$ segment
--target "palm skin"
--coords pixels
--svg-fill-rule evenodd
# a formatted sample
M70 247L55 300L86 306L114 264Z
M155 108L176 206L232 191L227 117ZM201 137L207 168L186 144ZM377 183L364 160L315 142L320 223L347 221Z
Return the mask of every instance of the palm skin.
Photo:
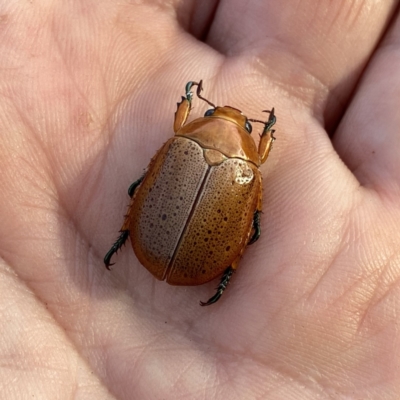
M177 398L282 399L398 399L400 395L398 314L400 310L400 233L398 136L400 84L398 50L400 22L395 0L379 4L373 1L231 2L91 2L15 3L0 5L1 90L0 194L1 308L1 398L64 398L173 399ZM174 287L155 280L137 261L129 245L118 254L112 272L105 270L102 259L117 235L129 200L126 190L138 178L158 148L172 135L173 114L187 81L204 79L204 95L217 104L238 107L250 118L264 118L260 110L275 107L277 140L268 161L263 165L264 191L261 239L247 251L223 298L212 307L200 308L197 301L209 299L218 281L198 287ZM191 116L200 116L206 109L197 102Z

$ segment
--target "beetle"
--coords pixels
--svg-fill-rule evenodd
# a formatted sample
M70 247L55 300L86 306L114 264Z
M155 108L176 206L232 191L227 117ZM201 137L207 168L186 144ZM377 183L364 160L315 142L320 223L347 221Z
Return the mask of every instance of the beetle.
M207 306L219 300L238 265L246 246L255 243L260 236L260 214L262 210L262 177L258 167L267 159L275 139L272 127L276 121L274 110L263 110L270 115L266 122L247 118L241 111L229 106L218 107L202 96L202 82L189 81L185 88L185 95L177 105L174 122L175 135L166 142L152 159L143 176L133 183L128 190L131 202L118 238L104 258L105 266L110 270L112 256L119 250L129 237L138 260L159 280L165 280L172 285L200 285L222 275L217 291L207 302L199 302L203 306ZM193 96L192 89L195 85L197 97L212 107L204 116L186 124L191 108ZM264 124L258 148L250 135L252 130L251 121Z

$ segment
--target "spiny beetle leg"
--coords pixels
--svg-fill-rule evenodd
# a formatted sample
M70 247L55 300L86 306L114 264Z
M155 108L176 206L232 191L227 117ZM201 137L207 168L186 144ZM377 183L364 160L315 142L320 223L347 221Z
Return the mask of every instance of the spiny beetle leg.
M190 103L193 97L193 93L191 91L192 87L195 86L200 86L201 89L202 81L200 81L200 83L193 81L191 81L187 83L185 87L185 92L186 98Z
M254 213L253 220L253 225L254 233L248 243L248 245L250 245L256 242L259 238L261 234L260 220L260 216L261 212L258 210L257 209Z
M271 138L275 139L273 135L273 134L275 131L271 129L274 124L275 126L276 121L276 117L274 112L274 108L270 109L272 110L263 110L263 112L266 112L270 114L269 117L268 121L265 124L265 126L262 135L264 135L268 132L272 130Z
M140 185L143 180L145 175L144 175L136 181L131 184L128 190L128 195L132 198L136 189Z
M104 262L107 269L110 270L110 266L112 266L111 259L114 254L124 245L129 236L129 230L124 230L126 231L122 231L120 236L119 237L108 252L107 253L104 258Z
M203 303L205 302L200 301L200 305L203 306L207 306L213 304L219 300L227 286L233 274L234 270L230 265L224 272L217 290L216 294L210 298L207 302Z

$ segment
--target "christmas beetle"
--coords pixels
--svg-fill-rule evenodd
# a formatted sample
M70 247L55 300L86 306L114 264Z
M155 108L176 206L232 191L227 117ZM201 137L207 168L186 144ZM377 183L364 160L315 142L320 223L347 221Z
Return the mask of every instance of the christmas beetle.
M201 96L202 82L190 82L185 86L186 94L178 105L174 122L174 136L165 143L152 159L143 176L130 186L128 192L131 202L118 238L104 258L105 265L109 269L112 257L130 237L134 251L139 261L158 279L173 285L201 285L222 275L216 294L205 303L199 302L203 306L213 304L221 297L247 246L257 241L260 236L260 215L262 207L262 177L258 167L266 161L274 140L272 127L276 121L273 107L266 122L247 118L238 110L230 106L218 107ZM196 86L196 96L211 106L204 116L185 124L190 112L193 95L191 89ZM250 135L252 128L250 121L264 124L258 148Z

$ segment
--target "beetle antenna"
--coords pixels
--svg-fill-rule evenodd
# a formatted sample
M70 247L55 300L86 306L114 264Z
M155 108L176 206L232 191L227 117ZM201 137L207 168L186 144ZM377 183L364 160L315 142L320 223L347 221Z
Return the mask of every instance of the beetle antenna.
M266 123L267 122L255 119L248 119L248 121L253 122L261 123L265 125Z
M201 91L203 90L202 83L203 82L201 79L198 85L196 93L199 98L207 103L214 108L216 108L216 107L213 103L206 99L202 96L201 95Z

